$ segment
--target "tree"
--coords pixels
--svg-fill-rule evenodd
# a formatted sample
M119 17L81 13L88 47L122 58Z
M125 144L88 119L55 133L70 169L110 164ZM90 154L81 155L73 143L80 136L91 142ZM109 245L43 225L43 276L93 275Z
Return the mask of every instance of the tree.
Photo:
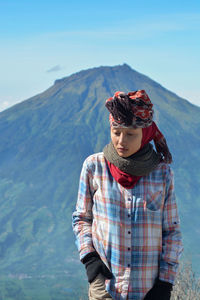
M171 300L199 300L200 298L200 278L198 278L192 268L192 264L188 262L186 263L182 263L179 269L179 270L173 290Z

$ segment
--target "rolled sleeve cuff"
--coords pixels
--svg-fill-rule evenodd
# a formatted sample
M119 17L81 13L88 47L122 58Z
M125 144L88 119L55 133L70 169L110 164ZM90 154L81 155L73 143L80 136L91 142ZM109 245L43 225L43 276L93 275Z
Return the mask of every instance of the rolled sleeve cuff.
M90 253L96 251L93 247L89 246L87 247L85 247L81 249L79 253L80 255L80 260L82 261L85 256Z
M174 286L175 279L177 274L178 266L179 265L172 266L168 265L168 266L165 267L167 268L160 268L159 278L160 280L168 282L173 284Z

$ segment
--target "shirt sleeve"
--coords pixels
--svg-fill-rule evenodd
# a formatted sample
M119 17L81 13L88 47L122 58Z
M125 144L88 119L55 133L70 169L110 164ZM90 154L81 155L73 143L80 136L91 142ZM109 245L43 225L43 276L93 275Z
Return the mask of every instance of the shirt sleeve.
M160 268L159 279L174 284L175 279L177 272L180 255L183 250L182 244L182 240L180 228L180 222L178 214L176 201L175 197L174 186L173 173L169 167L167 172L166 189L165 200L163 212L162 238L162 251L160 263Z
M78 197L76 207L76 209L72 215L72 225L76 238L76 244L79 251L81 260L89 253L95 251L92 241L92 210L93 202L92 198L93 192L91 176L91 172L87 165L87 159L83 165L81 173L80 178L78 193Z

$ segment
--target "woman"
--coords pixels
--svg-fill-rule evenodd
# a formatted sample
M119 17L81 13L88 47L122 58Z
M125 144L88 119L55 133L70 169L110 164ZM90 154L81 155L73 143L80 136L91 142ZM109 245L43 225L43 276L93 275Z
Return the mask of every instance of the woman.
M182 250L181 236L173 183L173 175L169 165L172 159L164 137L153 121L152 103L144 90L127 93L118 92L106 101L106 106L110 113L111 143L104 148L103 152L91 155L84 162L80 178L79 190L76 210L73 214L73 228L75 233L81 261L85 265L89 283L89 300L100 299L169 300L177 271L179 257ZM149 143L153 138L157 152L153 151L153 146Z

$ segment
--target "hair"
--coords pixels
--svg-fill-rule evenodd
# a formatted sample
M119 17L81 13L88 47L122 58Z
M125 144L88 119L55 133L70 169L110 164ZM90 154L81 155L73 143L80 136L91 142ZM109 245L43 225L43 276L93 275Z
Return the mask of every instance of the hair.
M115 121L120 124L124 124L126 126L131 126L133 117L132 106L133 101L130 99L128 95L124 94L120 94L120 97L116 97L112 98L112 100L106 102L105 107L106 105L106 107L112 115Z

